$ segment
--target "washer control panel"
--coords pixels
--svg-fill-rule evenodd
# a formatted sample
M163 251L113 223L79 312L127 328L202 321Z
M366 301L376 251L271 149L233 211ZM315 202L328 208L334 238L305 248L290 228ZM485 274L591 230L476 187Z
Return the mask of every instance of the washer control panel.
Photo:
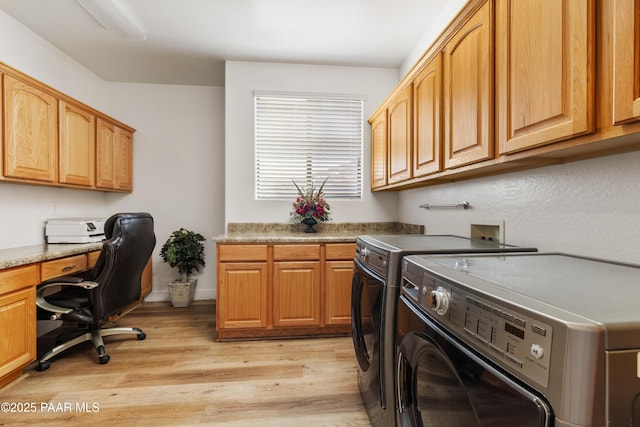
M439 280L425 271L421 283L417 285L419 295L418 302L425 313L463 340L508 369L525 375L543 386L548 388L552 335L553 331L550 325L505 307L473 293L455 287Z
M376 249L367 245L360 241L357 241L355 258L364 264L364 265L383 277L388 278L388 259L389 257L388 252Z

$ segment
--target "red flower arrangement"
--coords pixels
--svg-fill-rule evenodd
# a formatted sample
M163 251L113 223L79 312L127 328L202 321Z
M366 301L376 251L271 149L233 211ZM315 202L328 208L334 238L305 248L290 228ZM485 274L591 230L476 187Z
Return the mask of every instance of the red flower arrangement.
M302 222L303 220L311 218L319 222L330 221L330 205L322 196L322 190L328 178L325 178L317 193L312 185L305 194L300 187L292 180L299 194L292 205L294 209L291 213L291 222Z

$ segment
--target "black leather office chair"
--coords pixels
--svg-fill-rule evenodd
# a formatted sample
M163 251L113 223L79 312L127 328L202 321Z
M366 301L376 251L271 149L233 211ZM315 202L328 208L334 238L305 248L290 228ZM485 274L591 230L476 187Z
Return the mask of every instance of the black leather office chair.
M141 329L118 327L103 328L109 317L120 312L140 298L141 292L141 276L156 243L153 219L148 213L120 213L112 216L105 223L105 241L95 266L88 276L89 281L79 277L67 277L55 279L42 283L37 289L36 302L40 313L46 312L51 320L61 319L75 322L81 325L82 329L66 342L56 342L56 346L40 358L38 370L47 370L50 366L50 359L72 347L82 342L91 340L98 353L98 359L101 364L108 363L110 356L106 353L102 337L117 334L135 334L140 341L147 337ZM61 291L48 295L52 287L61 287Z

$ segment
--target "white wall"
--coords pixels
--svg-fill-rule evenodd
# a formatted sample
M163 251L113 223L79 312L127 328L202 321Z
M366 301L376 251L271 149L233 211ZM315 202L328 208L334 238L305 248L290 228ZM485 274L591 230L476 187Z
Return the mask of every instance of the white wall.
M126 195L107 193L107 201L110 211L149 211L154 217L157 242L153 257L153 292L146 300L168 300L167 283L178 277L177 270L171 268L161 260L159 253L162 245L173 231L182 227L198 232L205 237L205 268L197 275L198 281L195 299L215 299L215 245L211 237L224 232L224 88L216 87L113 83L109 87L110 99L118 118L136 128L134 143L134 192Z
M467 2L469 0L448 0L441 2L442 9L441 13L434 17L430 17L429 22L425 22L426 27L425 32L405 59L400 67L400 77L404 76L413 66L452 20Z
M254 147L254 91L287 91L308 93L349 94L365 95L367 100L364 104L364 115L365 121L381 103L398 81L397 69L390 69L263 63L228 61L226 65L225 156L227 190L225 197L225 222L288 222L292 200L272 201L256 201L255 196ZM361 222L394 221L398 214L395 193L373 194L369 191L370 175L370 128L367 123L364 134L363 181L363 198L357 201L329 200L332 206L332 219L336 222Z
M125 194L13 184L0 182L0 249L43 243L44 220L53 216L107 216L118 211L149 211L154 217L157 242L153 257L153 291L147 300L168 300L166 282L177 278L177 273L161 261L158 250L172 231L183 226L206 236L206 268L200 273L196 299L210 299L215 297L215 247L210 237L224 232L223 208L224 198L224 89L220 87L204 87L113 83L105 82L0 10L0 39L12 42L0 44L0 61L17 69L135 128L134 143L134 192Z

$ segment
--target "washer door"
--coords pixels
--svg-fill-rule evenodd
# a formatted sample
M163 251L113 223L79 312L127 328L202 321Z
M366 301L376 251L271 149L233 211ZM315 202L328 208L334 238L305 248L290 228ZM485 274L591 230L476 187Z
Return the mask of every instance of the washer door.
M543 397L536 395L481 358L441 330L403 299L398 309L405 314L409 309L413 316L418 316L422 326L415 329L416 321L411 322L414 328L402 337L398 349L397 393L400 422L402 426L445 426L468 427L488 426L495 427L544 427L550 425L553 417L549 406Z
M354 267L354 274L352 282L351 309L352 335L356 357L358 361L360 371L366 372L379 361L380 341L381 315L383 288L384 284L381 279L364 269L359 262L355 260ZM372 369L380 369L377 365Z
M427 337L413 332L403 338L399 351L398 368L398 377L402 384L399 399L399 403L402 425L411 426L480 426L480 422L462 381L455 368L438 346Z

